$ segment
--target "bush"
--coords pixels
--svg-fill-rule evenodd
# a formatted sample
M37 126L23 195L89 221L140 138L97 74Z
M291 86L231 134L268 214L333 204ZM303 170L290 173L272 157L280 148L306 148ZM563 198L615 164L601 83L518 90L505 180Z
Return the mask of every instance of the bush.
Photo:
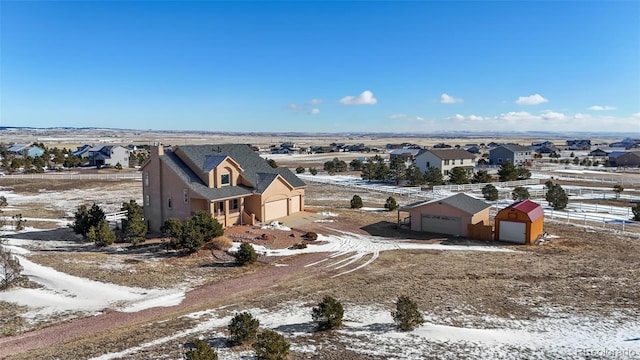
M491 184L486 184L482 189L482 193L484 198L489 201L493 201L498 200L499 194L498 190L495 186Z
M307 248L307 244L305 243L295 243L289 248L295 250L299 249L303 249Z
M630 209L632 209L633 216L633 220L636 221L640 221L640 202Z
M310 241L314 241L317 240L318 236L317 233L313 232L307 232L301 237L303 238Z
M257 260L257 254L254 249L252 245L247 242L243 242L234 256L238 264L242 266L253 263Z
M305 168L301 166L300 166L295 169L295 170L297 174L301 174L305 172Z
M396 302L396 311L391 313L395 323L398 328L403 331L408 331L413 329L417 326L422 325L424 321L422 314L418 311L416 303L407 296L400 296Z
M269 360L280 360L285 359L289 353L290 345L282 335L272 330L266 330L257 335L257 341L252 346L258 359Z
M232 247L232 240L225 236L215 237L211 242L211 245L214 249L219 250L226 250Z
M110 229L107 220L102 220L98 226L90 228L87 236L88 240L94 242L97 246L101 247L113 244L115 241L115 233Z
M238 344L240 344L250 340L252 340L256 337L259 326L259 320L255 319L249 312L243 312L235 315L228 326L232 341Z
M529 199L530 195L527 189L523 187L519 186L517 188L516 186L512 192L512 199L515 201L519 201Z
M317 170L314 166L313 168L309 168L309 170L310 174L315 175L319 172Z
M218 356L215 350L206 342L199 339L194 341L194 345L190 350L185 353L185 360L217 360Z
M384 206L386 210L392 211L398 208L399 206L394 198L390 196L387 199Z
M563 188L559 184L555 184L547 187L548 189L545 198L549 203L549 205L553 207L554 210L561 210L565 208L568 204L568 196Z
M317 324L319 330L328 330L337 328L341 326L344 313L342 304L337 300L332 297L327 295L323 299L318 305L312 309L312 318Z
M350 207L353 209L358 209L363 207L363 203L361 197L357 195L354 195L350 203Z

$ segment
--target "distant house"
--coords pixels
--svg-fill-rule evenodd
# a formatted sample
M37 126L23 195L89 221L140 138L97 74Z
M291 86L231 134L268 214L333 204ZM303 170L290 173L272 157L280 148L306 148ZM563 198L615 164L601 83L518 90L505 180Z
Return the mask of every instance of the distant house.
M225 144L223 145L187 145L170 148L155 146L151 148L149 160L142 166L144 213L150 231L157 233L168 218L184 219L201 210L206 211L225 227L237 224L253 224L257 222L266 222L293 214L304 210L305 184L287 168L273 168L246 144Z
M527 147L515 144L503 144L490 150L489 155L490 164L495 165L502 165L503 163L510 162L516 166L530 166L532 161L532 151Z
M78 148L70 153L72 154L70 155L75 156L85 159L89 157L89 151L92 147L91 145L85 144L85 145L78 147L76 147Z
M626 151L622 152L618 151L614 151L609 154L609 167L640 167L640 151Z
M591 144L591 140L589 139L578 139L574 140L566 140L566 145L568 150L590 150Z
M588 156L591 157L608 157L609 153L599 148L597 148L588 153Z
M546 140L548 141L532 142L532 146L535 147L541 147L546 146L551 147L551 146L555 147L554 143L550 141Z
M7 152L13 153L16 156L20 157L24 156L32 158L38 157L44 154L45 150L41 148L36 146L32 146L31 144L19 143L15 143L7 148Z
M399 208L399 212L408 212L410 215L408 219L404 221L405 224L409 223L411 230L467 237L468 233L468 229L469 225L489 225L489 213L490 205L481 200L474 198L463 193L459 193L446 198L416 203Z
M520 244L533 244L538 237L544 232L544 209L538 204L529 200L524 200L513 204L499 211L495 217L495 236L496 240L505 241Z
M609 144L609 147L618 147L626 149L629 149L634 148L640 146L640 139L625 138L622 141Z
M93 147L88 150L88 155L89 165L98 167L107 166L115 166L119 163L124 168L129 168L129 150L119 145L110 145L108 146L99 146Z
M408 166L414 163L416 157L420 154L426 150L420 149L416 149L412 148L410 149L396 149L391 151L389 160L391 161L395 159L395 158L399 158L403 160L407 166Z
M551 145L533 146L529 149L532 151L538 154L545 154L560 153L560 149L558 149L555 145L551 144Z
M470 145L472 146L465 146L464 149L465 150L473 154L478 154L481 152L481 148L479 146L475 145Z
M440 170L444 178L448 178L450 171L456 167L461 167L466 170L467 174L471 176L475 167L475 155L467 151L459 149L429 149L418 155L415 160L415 164L422 172L426 172L431 166Z

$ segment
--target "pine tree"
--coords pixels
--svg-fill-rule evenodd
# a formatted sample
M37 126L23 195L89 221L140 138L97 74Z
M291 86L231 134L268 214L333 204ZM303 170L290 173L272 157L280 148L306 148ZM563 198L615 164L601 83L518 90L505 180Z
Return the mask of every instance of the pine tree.
M127 203L123 203L121 209L123 211L127 210L127 217L123 224L122 232L124 241L129 242L134 246L140 242L144 242L147 230L142 213L142 208L137 204L135 200L131 200Z
M339 301L332 297L327 295L323 299L318 305L312 309L312 318L317 324L319 330L329 330L341 327L344 313L343 306Z

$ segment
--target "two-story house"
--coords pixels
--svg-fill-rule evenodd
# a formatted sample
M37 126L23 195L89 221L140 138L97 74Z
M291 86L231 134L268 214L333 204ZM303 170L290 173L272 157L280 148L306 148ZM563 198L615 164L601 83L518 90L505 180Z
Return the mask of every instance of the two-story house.
M98 167L107 166L115 166L119 164L124 168L129 168L129 157L130 153L128 149L118 145L110 145L108 146L95 146L88 150L88 155L89 165Z
M495 165L502 165L503 163L510 162L516 166L530 166L533 160L532 153L529 147L527 147L515 144L502 144L490 150L489 155L490 164Z
M187 145L168 148L161 146L153 146L150 151L150 158L142 165L143 179L143 211L150 231L157 233L168 218L185 219L202 210L209 212L224 228L237 224L254 224L258 222L265 222L290 215L304 210L304 197L306 184L286 168L273 168L246 144L225 144L223 145Z
M416 166L423 172L425 172L431 167L437 168L441 171L444 178L447 179L451 170L456 167L460 167L464 168L469 176L473 175L473 170L475 167L475 155L467 151L460 149L431 149L425 151L416 157L415 162Z

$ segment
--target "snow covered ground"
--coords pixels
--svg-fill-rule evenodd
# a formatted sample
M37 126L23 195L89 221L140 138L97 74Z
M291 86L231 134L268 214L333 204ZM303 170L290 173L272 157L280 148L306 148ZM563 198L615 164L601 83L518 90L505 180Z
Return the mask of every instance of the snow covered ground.
M96 314L107 308L127 312L134 312L153 307L179 304L184 298L186 289L147 289L122 286L95 281L63 273L49 267L43 266L31 261L27 257L31 252L28 248L50 249L63 244L68 246L70 242L15 239L9 239L3 247L15 254L23 268L22 274L41 287L35 288L13 288L6 291L0 292L0 301L3 301L29 307L30 311L24 315L25 319L32 321L41 321L48 318L70 316L76 313Z
M390 359L414 359L434 357L441 359L456 359L462 357L481 359L511 359L516 358L539 359L565 359L610 358L605 356L597 356L598 352L607 351L630 355L622 358L637 358L640 354L640 323L613 319L578 317L548 317L534 320L520 321L491 318L483 319L491 325L484 328L456 327L440 324L437 319L426 318L427 322L413 331L401 332L396 329L390 313L393 303L388 308L378 305L360 305L344 304L344 314L343 327L331 341L345 343L350 350L360 353L374 355ZM311 316L311 306L291 301L277 309L253 309L247 310L259 320L261 328L270 328L285 334L295 351L321 354L323 347L331 348L331 344L308 341L315 329ZM232 317L222 308L184 315L200 321L197 325L169 336L115 353L105 354L91 360L105 360L123 358L170 341L185 338L189 339L206 334L205 340L227 336L225 330ZM249 351L231 351L218 343L219 357L225 359L246 359L252 355Z

